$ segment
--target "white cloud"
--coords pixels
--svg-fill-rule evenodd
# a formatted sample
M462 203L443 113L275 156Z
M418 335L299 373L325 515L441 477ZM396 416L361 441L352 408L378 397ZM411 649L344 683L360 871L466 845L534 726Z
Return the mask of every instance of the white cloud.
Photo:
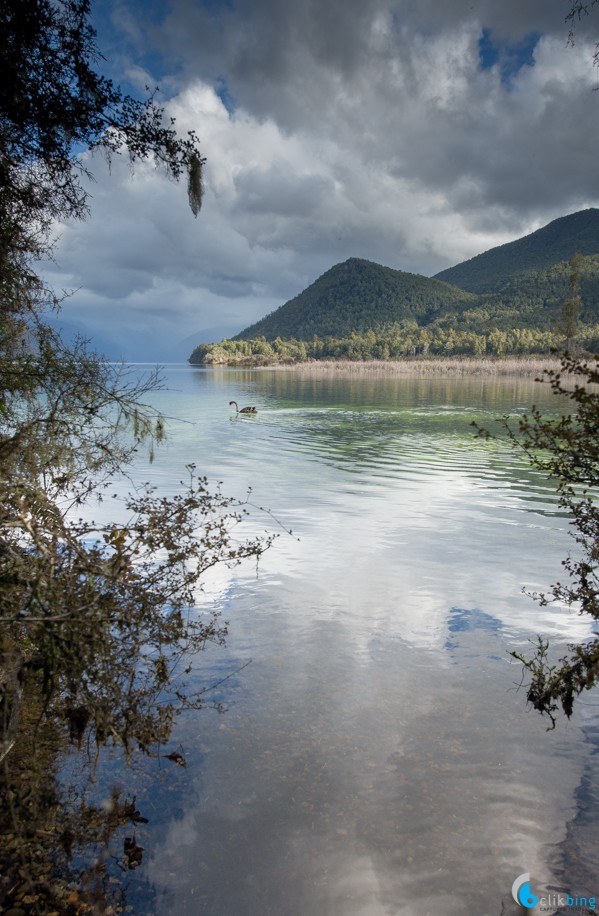
M599 98L591 90L591 44L567 48L560 4L482 3L472 12L470 3L385 3L374 0L348 5L332 0L313 5L282 6L266 0L220 8L220 19L196 4L174 1L170 18L153 34L138 23L134 46L152 34L158 51L178 52L161 83L180 87L167 106L182 132L195 128L207 158L205 203L197 222L188 213L185 191L144 163L131 175L126 163L114 160L111 176L100 158L91 162L98 182L92 186L92 217L87 223L63 227L57 253L62 284L80 289L64 310L95 326L109 322L112 333L133 326L143 312L148 336L164 342L168 330L180 338L203 327L226 324L238 330L292 297L335 263L351 256L365 257L401 269L429 274L536 228L559 215L598 203L599 171L596 167ZM518 41L529 31L545 32L536 45L532 65L524 65L506 81L499 66L481 70L478 44L484 24L500 40ZM224 86L236 102L231 114L221 99Z

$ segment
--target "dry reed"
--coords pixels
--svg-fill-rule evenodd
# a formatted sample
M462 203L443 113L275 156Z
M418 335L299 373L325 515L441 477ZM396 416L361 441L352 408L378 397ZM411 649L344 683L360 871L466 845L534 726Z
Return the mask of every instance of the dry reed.
M314 375L347 375L426 376L448 377L469 376L504 376L537 377L547 369L558 369L560 364L558 358L536 358L487 359L467 358L443 358L435 359L419 358L391 361L375 360L363 361L333 360L316 360L292 364L277 364L269 365L259 368L280 371L292 371L298 373Z

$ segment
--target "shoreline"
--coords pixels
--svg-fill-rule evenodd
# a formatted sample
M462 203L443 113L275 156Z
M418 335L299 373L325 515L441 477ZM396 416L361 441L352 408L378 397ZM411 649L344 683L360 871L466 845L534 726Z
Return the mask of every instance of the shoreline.
M461 377L469 376L492 377L535 377L550 369L560 369L560 359L553 357L540 358L470 359L463 358L417 359L392 361L376 360L367 361L331 360L316 360L298 363L277 363L260 366L228 366L227 368L255 371L284 371L313 375L360 375Z

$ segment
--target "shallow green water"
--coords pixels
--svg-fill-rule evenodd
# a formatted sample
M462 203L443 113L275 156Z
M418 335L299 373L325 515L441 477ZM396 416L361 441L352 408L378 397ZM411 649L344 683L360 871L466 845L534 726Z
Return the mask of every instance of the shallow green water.
M267 507L295 536L281 536L259 566L215 571L197 603L218 607L231 624L227 649L211 648L197 659L197 680L207 685L231 674L212 694L229 709L223 716L209 710L180 720L173 743L184 751L189 767L147 787L142 808L151 821L137 836L147 850L144 868L131 884L130 901L138 912L248 916L377 916L381 914L467 916L520 912L510 897L513 880L528 871L539 894L558 887L575 894L593 893L593 831L583 817L596 803L595 698L582 700L575 720L551 732L516 689L521 671L507 655L542 631L560 645L589 632L582 619L562 608L541 608L521 591L547 588L558 575L570 539L547 483L501 442L475 440L470 424L539 404L555 410L555 399L544 387L529 381L299 378L291 373L202 370L168 366L169 389L153 399L171 418L168 443L150 466L141 455L135 473L170 493L189 462L237 497L252 488L251 503ZM258 406L257 417L235 417L228 400ZM271 518L253 511L250 529L273 528Z

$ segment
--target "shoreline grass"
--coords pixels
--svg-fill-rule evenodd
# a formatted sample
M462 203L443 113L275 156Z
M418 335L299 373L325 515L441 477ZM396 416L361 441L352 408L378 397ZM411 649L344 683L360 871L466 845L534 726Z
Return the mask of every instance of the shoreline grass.
M393 361L374 360L362 361L336 360L316 360L298 363L276 363L252 368L252 370L285 371L314 375L361 375L457 377L461 376L528 377L537 377L547 369L559 369L560 361L555 357L517 358L416 358Z

